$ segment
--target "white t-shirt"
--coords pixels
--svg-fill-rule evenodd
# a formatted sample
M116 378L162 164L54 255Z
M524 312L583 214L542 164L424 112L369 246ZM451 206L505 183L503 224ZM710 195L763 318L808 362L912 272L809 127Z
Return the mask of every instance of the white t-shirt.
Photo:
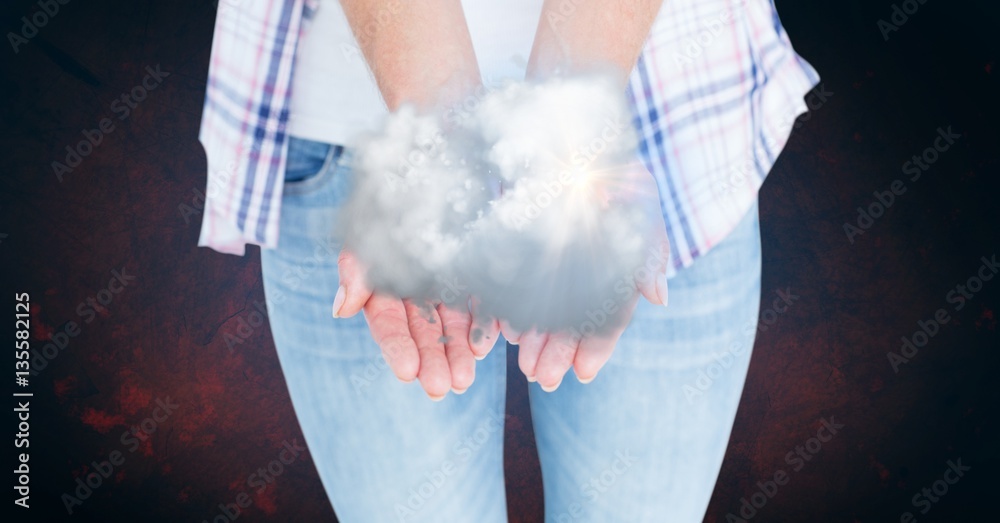
M289 131L294 136L352 147L360 134L377 128L387 110L338 0L323 0L298 45L293 76ZM543 0L462 0L463 8L484 83L490 86L509 79L520 80L524 78L528 58L540 16Z

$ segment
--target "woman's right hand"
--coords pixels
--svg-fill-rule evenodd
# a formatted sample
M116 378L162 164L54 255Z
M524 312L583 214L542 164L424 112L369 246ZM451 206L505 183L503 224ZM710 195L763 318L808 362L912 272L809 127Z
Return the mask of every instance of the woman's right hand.
M475 376L475 362L488 354L498 338L500 324L493 318L475 318L469 307L454 308L440 304L421 304L372 291L365 282L364 269L354 255L344 249L337 260L341 284L333 305L334 318L350 317L363 310L373 339L379 346L385 359L398 379L407 383L418 379L428 396L435 401L442 400L449 390L461 395L472 383Z

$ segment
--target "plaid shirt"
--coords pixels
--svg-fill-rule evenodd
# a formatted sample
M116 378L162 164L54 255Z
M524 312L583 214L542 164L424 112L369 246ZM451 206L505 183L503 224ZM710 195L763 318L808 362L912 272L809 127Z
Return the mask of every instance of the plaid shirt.
M771 0L665 0L629 82L628 92L641 142L638 150L657 182L672 248L673 269L687 266L725 238L755 202L757 192L787 140L796 117L808 110L802 97L820 81L816 72L794 52ZM292 77L296 46L320 0L221 0L215 30L203 117L199 138L206 151L209 172L203 223L199 243L225 253L243 254L247 243L273 248L277 245Z

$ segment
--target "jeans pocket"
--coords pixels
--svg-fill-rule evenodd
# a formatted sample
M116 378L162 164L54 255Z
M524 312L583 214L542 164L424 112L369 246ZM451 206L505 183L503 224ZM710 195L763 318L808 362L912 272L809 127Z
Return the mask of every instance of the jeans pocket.
M343 151L342 146L290 136L288 146L284 176L284 189L291 193L300 194L314 189L320 186L329 173L333 171Z

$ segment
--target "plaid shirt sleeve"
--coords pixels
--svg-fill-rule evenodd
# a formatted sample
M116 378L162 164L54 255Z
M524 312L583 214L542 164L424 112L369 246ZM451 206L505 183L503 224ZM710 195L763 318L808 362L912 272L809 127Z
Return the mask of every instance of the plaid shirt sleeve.
M244 254L247 242L273 248L277 244L279 210L287 144L286 128L289 116L290 89L295 52L305 17L316 8L316 0L220 0L214 32L207 86L199 139L205 150L209 173L199 245L209 246L223 253Z
M641 138L639 153L657 182L672 248L672 273L686 266L724 239L751 207L764 180L787 141L796 117L808 109L802 97L820 81L814 69L794 52L771 0L666 0L629 81L628 93L634 112L633 122ZM221 0L216 25L200 139L205 148L209 167L204 219L199 243L227 253L243 254L247 242L272 249L277 244L279 209L287 141L286 128L295 51L304 23L317 7L318 0Z
M629 82L629 94L634 111L634 124L640 133L640 155L657 182L672 249L672 271L690 265L728 235L755 202L760 187L786 142L796 117L808 109L802 97L820 81L816 71L794 52L771 0L666 0Z

